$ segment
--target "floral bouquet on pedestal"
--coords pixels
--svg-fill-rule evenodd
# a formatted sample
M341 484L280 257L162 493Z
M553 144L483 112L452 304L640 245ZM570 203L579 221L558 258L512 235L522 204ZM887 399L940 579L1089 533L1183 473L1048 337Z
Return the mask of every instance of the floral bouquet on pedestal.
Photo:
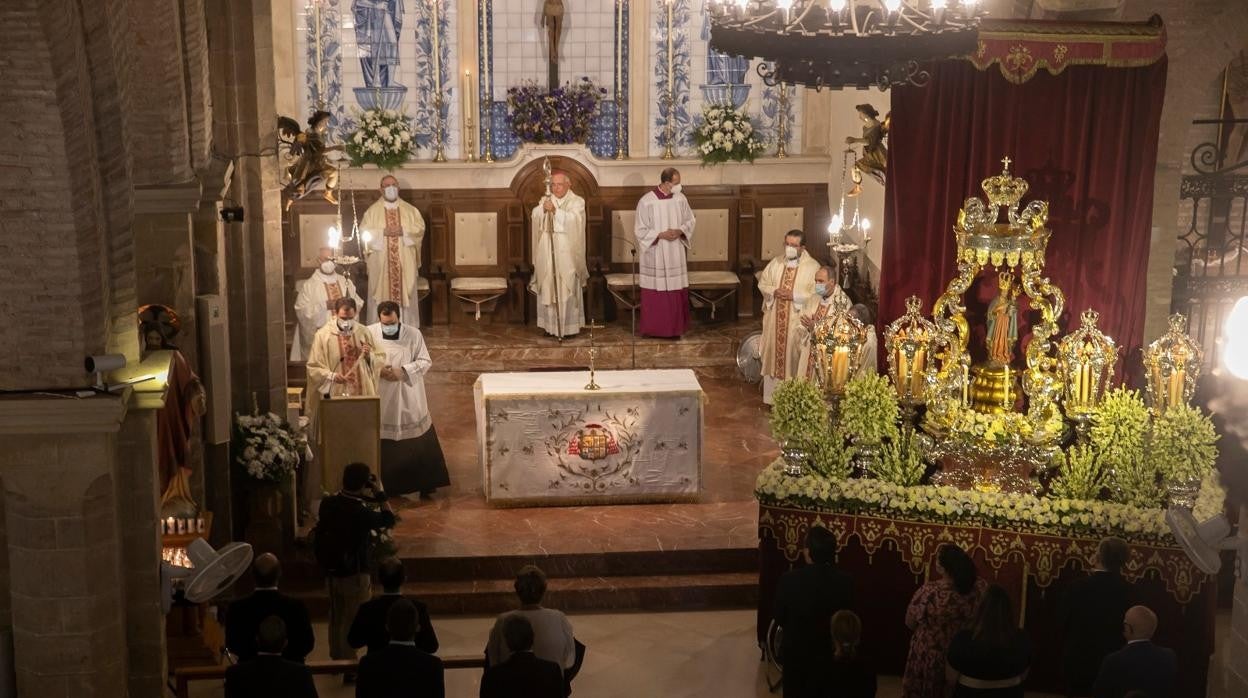
M507 103L512 130L521 141L548 144L583 143L587 141L593 119L597 115L602 98L606 93L605 89L596 87L588 77L583 77L575 84L546 92L533 83L509 88L507 92Z
M308 451L307 437L303 430L293 427L273 412L252 415L236 414L235 421L238 437L236 442L239 446L236 461L246 472L249 477L260 482L277 483L285 481L296 469L302 456Z
M359 166L366 163L376 165L384 169L391 170L402 165L410 158L415 142L410 126L410 119L399 111L388 109L371 109L358 113L358 126L348 139L345 147L353 166Z
M757 136L755 128L747 114L731 105L721 104L710 104L703 107L702 117L693 134L694 140L698 148L703 164L719 164L729 161L744 162L753 162L755 158L765 147L764 142Z

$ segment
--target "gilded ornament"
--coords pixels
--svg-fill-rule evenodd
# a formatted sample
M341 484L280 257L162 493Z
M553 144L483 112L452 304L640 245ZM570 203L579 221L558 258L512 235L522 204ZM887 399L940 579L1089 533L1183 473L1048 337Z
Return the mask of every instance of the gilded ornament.
M1143 350L1143 358L1147 376L1146 393L1149 404L1155 414L1161 414L1174 405L1189 402L1193 396L1203 361L1203 352L1199 346L1184 330L1187 322L1184 315L1176 313L1170 316L1168 332L1150 344Z

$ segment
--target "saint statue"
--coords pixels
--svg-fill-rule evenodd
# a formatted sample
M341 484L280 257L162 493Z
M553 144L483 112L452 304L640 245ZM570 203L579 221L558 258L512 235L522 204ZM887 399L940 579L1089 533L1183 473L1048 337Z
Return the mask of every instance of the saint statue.
M986 343L990 362L1001 365L1009 365L1013 359L1014 345L1018 338L1017 311L1018 288L1012 274L1003 272L999 276L999 292L989 306L987 313L987 338Z
M364 82L367 88L403 87L393 80L399 61L399 41L404 9L402 0L353 0L352 7L356 39Z
M862 173L868 173L883 186L886 173L888 148L884 145L884 140L888 133L890 119L887 115L884 120L880 122L878 109L869 104L858 104L855 108L862 123L862 137L847 136L845 141L848 146L857 143L863 143L862 156L855 161L852 173L853 188L845 195L852 197L861 194Z
M331 112L317 109L308 120L308 130L304 132L295 120L284 116L278 116L279 140L286 145L291 156L296 158L295 162L284 170L287 180L284 192L288 197L287 209L295 199L301 199L319 186L323 191L325 200L336 206L338 202L334 195L338 178L337 167L329 162L326 156L327 152L344 150L342 145L327 146L326 139Z

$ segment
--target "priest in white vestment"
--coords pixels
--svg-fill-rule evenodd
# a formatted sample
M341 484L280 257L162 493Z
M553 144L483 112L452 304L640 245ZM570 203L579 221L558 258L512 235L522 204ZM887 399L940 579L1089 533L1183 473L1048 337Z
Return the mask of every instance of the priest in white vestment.
M687 250L691 243L696 220L686 198L681 191L680 174L675 168L667 168L661 173L659 186L642 196L636 209L635 234L640 252L640 318L639 331L642 336L678 338L687 330L690 321L687 264Z
M570 180L564 172L554 171L551 180L551 196L543 198L532 211L531 222L534 273L528 289L537 296L537 326L556 337L576 335L584 323L582 288L588 278L585 255L585 200L570 190ZM549 213L552 220L553 236L553 268L552 263L552 235L547 230L546 220Z
M419 328L401 322L401 308L392 301L383 301L378 307L379 322L367 326L376 345L384 351L385 361L380 363L378 390L381 404L381 463L382 479L388 493L402 495L416 493L427 499L437 488L448 486L450 482L443 452L431 419L423 378L433 364Z
M398 181L394 176L388 175L381 179L382 198L372 204L365 212L360 224L361 233L365 241L365 255L369 281L366 318L370 322L377 322L376 306L383 301L397 302L409 324L419 326L419 310L417 296L417 283L425 224L419 210L399 197Z
M763 327L761 339L761 351L764 403L770 405L773 390L778 382L796 375L800 345L797 335L800 329L799 315L806 302L814 293L814 279L821 266L804 248L804 232L792 229L785 237L783 254L770 261L758 281L758 288L763 297Z
M295 362L304 361L308 353L316 331L322 327L331 315L333 304L338 298L351 297L361 308L363 303L353 282L336 271L333 248L323 246L319 251L319 267L311 276L299 285L294 308L298 325L291 345L290 360Z
M320 447L322 426L318 418L318 410L321 400L347 396L377 396L377 370L387 362L383 349L377 346L367 328L356 321L358 306L352 298L340 298L335 302L334 317L317 331L312 342L306 364L306 410L315 444ZM314 459L308 474L307 492L310 502L319 501L321 491L335 491L341 486L340 482L321 481L324 469L318 458Z
M860 368L857 375L863 375L869 373L878 373L878 342L872 314L866 305L860 303L852 306L851 310L856 316L867 328L867 339L864 345L862 357L860 363Z
M850 299L833 280L837 276L830 266L822 266L815 276L814 293L806 302L799 316L799 328L796 338L798 343L799 357L795 375L815 382L818 377L815 357L810 340L814 327L837 309L848 309L851 305Z

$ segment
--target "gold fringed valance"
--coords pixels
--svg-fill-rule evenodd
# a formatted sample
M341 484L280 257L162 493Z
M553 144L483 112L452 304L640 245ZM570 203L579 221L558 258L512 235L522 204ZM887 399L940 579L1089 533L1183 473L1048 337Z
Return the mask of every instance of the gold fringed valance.
M1100 65L1112 67L1138 67L1155 63L1165 55L1166 36L1161 18L1155 15L1146 22L1127 23L1109 22L1080 23L1016 20L984 20L980 26L977 51L967 58L980 70L986 70L996 64L1007 81L1020 85L1030 79L1042 68L1055 76L1071 65Z

